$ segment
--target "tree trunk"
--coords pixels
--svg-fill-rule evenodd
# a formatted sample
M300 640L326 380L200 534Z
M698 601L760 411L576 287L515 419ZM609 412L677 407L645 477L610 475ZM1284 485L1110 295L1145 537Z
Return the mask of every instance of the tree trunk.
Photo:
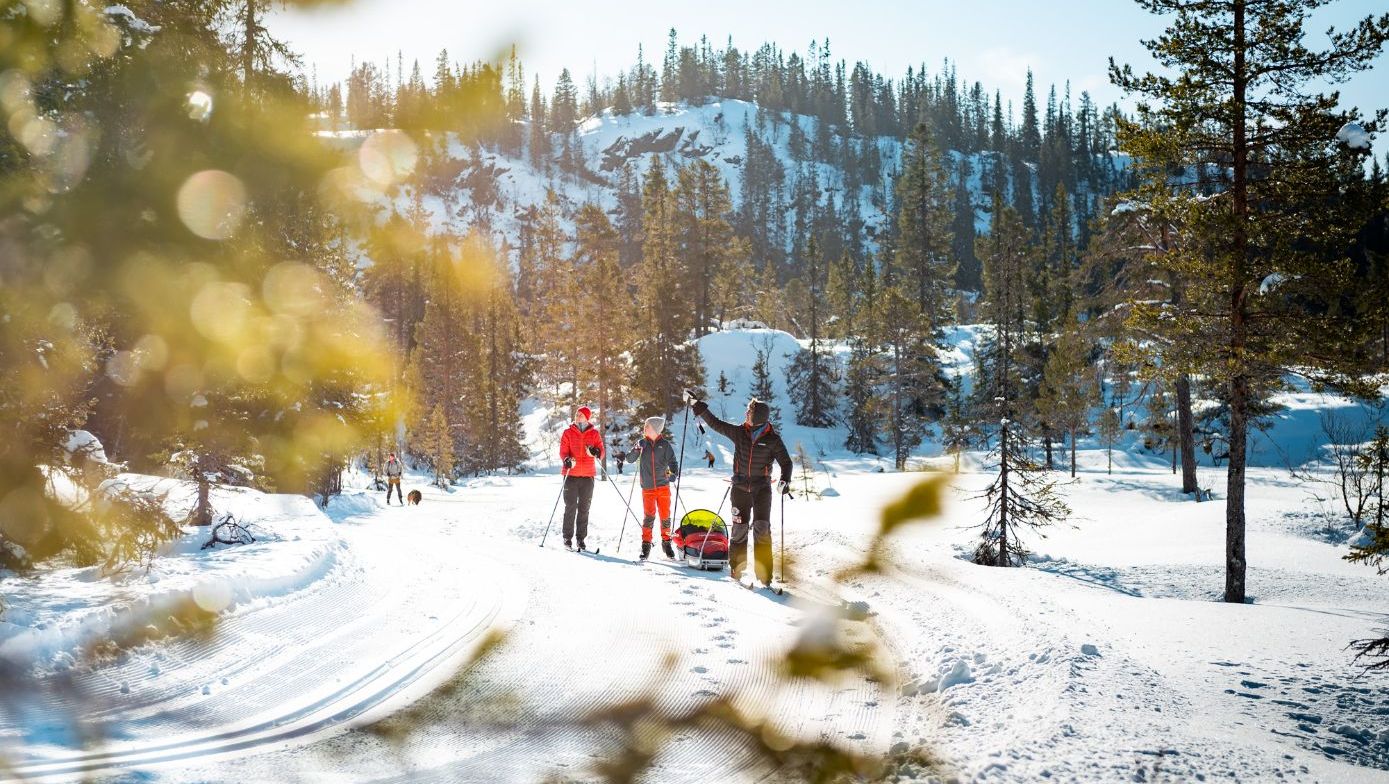
M242 52L243 86L248 97L251 93L254 63L254 46L256 30L255 19L255 0L245 0L244 19L244 31L245 39Z
M996 559L996 565L1006 567L1010 565L1010 560L1007 554L1008 500L1009 487L1008 454L1009 447L1008 438L1008 433L1011 423L1002 426L1000 433L1000 481L999 524L999 547Z
M1194 439L1194 425L1192 407L1190 377L1183 373L1177 377L1175 384L1177 403L1177 420L1182 472L1182 492L1187 495L1198 492L1196 473L1196 461Z
M1230 444L1227 474L1226 523L1226 582L1224 600L1230 603L1244 603L1246 599L1245 519L1245 497L1249 395L1249 380L1245 367L1246 334L1245 291L1246 287L1248 195L1247 180L1248 144L1245 118L1247 99L1245 0L1233 0L1234 41L1233 94L1230 110L1233 116L1232 205L1233 229L1232 268L1229 282L1230 310L1229 360L1234 368L1230 383Z
M194 461L194 478L197 490L196 504L193 516L193 524L200 526L210 525L212 521L212 508L210 504L210 483L207 478L207 461L204 455L199 454Z
M1076 476L1076 430L1072 429L1070 432L1070 469L1071 467L1070 475L1073 480Z
M1053 449L1052 437L1051 437L1050 433L1046 433L1043 438L1046 458L1046 466L1047 470L1054 470Z

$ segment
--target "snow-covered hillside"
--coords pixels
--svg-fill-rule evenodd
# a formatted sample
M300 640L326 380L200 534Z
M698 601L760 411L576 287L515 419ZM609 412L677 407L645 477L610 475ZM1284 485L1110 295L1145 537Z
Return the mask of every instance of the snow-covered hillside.
M773 118L754 103L733 99L711 99L703 103L658 103L653 114L616 115L609 109L582 121L569 143L579 171L566 173L553 161L538 168L523 149L511 155L498 149L464 145L452 136L419 139L419 145L437 148L439 156L418 159L431 162L436 171L422 173L429 186L409 186L381 205L405 213L417 198L427 213L431 233L460 235L472 226L485 225L515 245L523 215L553 194L560 204L564 223L579 205L595 202L610 211L616 207L623 167L632 165L640 176L655 156L670 168L701 159L714 167L728 184L736 208L739 203L750 132L767 144L784 178L779 189L788 199L802 181L811 179L840 216L853 212L861 217L868 246L876 248L875 236L886 227L884 194L890 193L902 151L902 139L886 136L852 140L855 147L877 155L878 180L858 183L851 193L845 170L836 164L808 159L792 151L791 128L794 123L805 139L814 138L819 119L786 113ZM948 150L952 178L964 169L977 232L989 232L991 201L984 179L986 172L996 172L1011 193L1014 183L1006 162L989 152L962 153ZM348 150L371 138L372 132L324 133L325 138ZM1127 157L1114 151L1096 158L1111 179L1127 168ZM1042 199L1035 182L1031 183L1034 204ZM790 229L791 214L781 216Z

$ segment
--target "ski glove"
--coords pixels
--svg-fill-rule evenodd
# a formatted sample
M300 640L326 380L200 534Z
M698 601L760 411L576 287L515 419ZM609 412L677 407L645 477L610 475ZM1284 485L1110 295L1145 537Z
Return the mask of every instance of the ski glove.
M779 481L778 485L780 493L784 495L791 495L790 481L784 479Z
M573 468L575 463L574 459L572 457L564 458L563 464L565 469L569 470Z
M699 397L693 390L685 389L685 395L690 405L693 405L701 401Z
M596 458L600 456L600 451L598 447L593 446L589 446L587 449L588 454L593 457Z

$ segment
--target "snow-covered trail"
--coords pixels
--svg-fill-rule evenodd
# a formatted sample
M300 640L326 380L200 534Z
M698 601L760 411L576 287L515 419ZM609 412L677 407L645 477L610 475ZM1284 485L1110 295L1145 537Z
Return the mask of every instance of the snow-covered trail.
M807 613L834 600L805 594L780 598L739 588L722 573L689 570L655 556L647 565L633 563L639 534L632 519L626 525L626 543L619 554L615 538L623 519L620 497L606 482L596 486L590 546L602 547L601 555L582 555L564 551L556 522L545 550L536 547L554 499L556 476L480 480L447 498L427 491L424 505L404 514L432 516L444 525L471 532L467 551L446 556L468 561L488 559L525 577L525 609L499 649L450 689L423 700L410 711L413 730L401 738L359 731L316 745L196 771L196 779L253 780L269 770L296 772L291 778L311 778L315 770L350 770L355 781L537 781L553 775L569 780L590 778L593 764L616 750L614 731L578 723L590 710L653 694L661 710L675 716L718 696L730 696L742 711L765 716L783 733L810 740L824 739L864 751L886 751L895 711L880 685L859 681L829 689L798 682L787 685L769 664L794 642ZM653 781L756 781L775 773L734 734L710 731L677 735L655 759ZM686 483L691 499L720 492L724 484L706 476Z
M372 509L342 521L343 552L332 575L306 591L229 614L210 644L154 646L87 678L109 707L96 717L121 737L86 753L34 750L17 768L23 776L68 779L86 772L123 776L132 769L159 780L309 780L329 768L357 780L535 781L552 774L582 778L596 760L615 750L613 731L577 724L591 710L654 693L661 709L675 716L718 696L731 696L740 710L762 716L786 735L882 753L890 743L895 707L880 685L857 680L830 688L779 679L770 663L793 644L808 613L836 604L832 596L806 591L784 597L743 590L721 573L689 570L655 556L645 565L634 563L639 531L630 519L620 555L615 539L623 519L620 497L609 482L597 486L589 545L603 547L600 555L566 553L556 522L545 550L536 546L554 501L557 476L479 479L449 495L427 488L421 507ZM656 759L654 772L660 781L754 781L775 773L733 733L709 731L677 736ZM488 628L506 632L502 646L453 687L415 702L453 676ZM353 730L413 704L414 730L400 738ZM688 480L685 497L714 505L726 484L711 476Z
M580 723L591 710L652 693L672 715L720 695L797 737L872 753L905 748L936 752L961 781L1271 780L1378 782L1389 780L1389 683L1359 673L1344 645L1385 623L1383 577L1341 561L1343 547L1308 537L1298 516L1304 491L1268 471L1251 478L1250 606L1220 604L1223 505L1172 502L1169 475L1136 470L1112 476L1089 474L1063 491L1083 516L1030 541L1038 556L1029 569L975 567L966 558L979 505L968 496L986 477L963 474L943 519L905 530L891 542L889 568L836 587L832 575L861 558L880 509L921 477L913 474L844 474L834 479L838 497L790 502L785 526L793 595L779 598L743 590L718 573L699 573L660 560L634 565L638 531L630 519L620 554L615 539L623 520L621 498L609 482L596 486L589 556L564 552L556 523L546 549L536 547L559 488L556 475L477 479L449 494L428 490L420 508L373 508L339 524L345 544L330 577L300 593L232 611L211 647L153 646L91 676L111 698L102 718L123 733L103 751L116 757L46 758L55 773L118 766L117 773L173 781L483 781L592 780L592 765L611 756L620 740L612 726ZM814 611L837 611L851 601L852 627L885 643L897 683L850 681L828 688L781 681L768 663L795 641ZM649 781L761 781L781 777L731 733L704 731L676 735L659 749ZM716 472L688 471L682 491L689 505L715 507L726 486ZM464 674L452 677L488 627L507 632L502 645ZM395 711L392 722L361 727Z
M13 770L26 778L68 779L78 775L152 768L170 770L197 760L223 759L291 745L303 745L374 720L433 690L468 658L488 629L510 626L520 614L524 589L516 574L486 560L456 569L439 562L439 554L459 548L460 532L425 520L390 517L397 510L380 510L384 513L352 518L338 526L343 539L334 570L306 590L236 608L222 618L212 638L146 646L79 677L79 684L99 708L84 715L107 741L103 746L78 753L54 747L27 747ZM70 706L55 702L24 718L32 725L52 721Z

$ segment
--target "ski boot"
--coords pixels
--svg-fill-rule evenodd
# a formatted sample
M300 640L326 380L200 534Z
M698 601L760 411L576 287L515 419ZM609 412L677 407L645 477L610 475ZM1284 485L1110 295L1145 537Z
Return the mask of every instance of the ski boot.
M650 552L652 548L652 543L648 541L643 541L641 551L639 558L643 561L648 560Z
M577 545L577 552L587 552L587 548L583 540L580 540Z
M566 539L564 542L564 546L566 550L574 550L572 540Z
M675 554L670 540L662 540L662 547L664 555L669 559L674 560L675 558Z

